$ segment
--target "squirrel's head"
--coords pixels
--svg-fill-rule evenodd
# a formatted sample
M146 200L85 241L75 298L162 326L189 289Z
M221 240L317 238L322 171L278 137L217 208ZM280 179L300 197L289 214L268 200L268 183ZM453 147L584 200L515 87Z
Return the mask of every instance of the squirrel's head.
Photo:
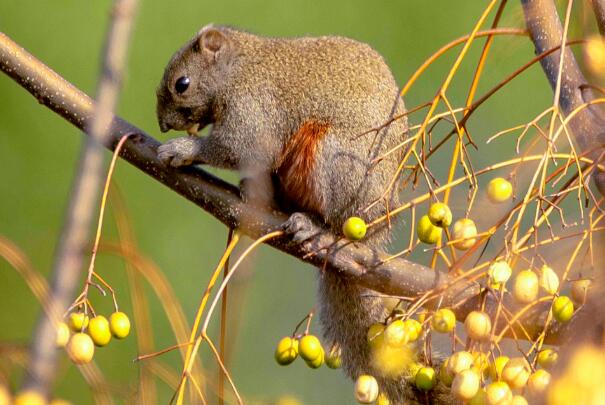
M182 130L200 129L216 120L214 108L217 94L225 81L233 49L233 44L229 37L229 30L210 25L205 27L190 41L173 56L165 70L162 80L157 90L157 117L161 131L165 132L171 129Z

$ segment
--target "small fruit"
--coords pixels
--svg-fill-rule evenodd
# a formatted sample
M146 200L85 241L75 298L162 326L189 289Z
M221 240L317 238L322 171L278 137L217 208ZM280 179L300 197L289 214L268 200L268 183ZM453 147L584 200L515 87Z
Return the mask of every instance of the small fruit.
M452 354L449 359L448 364L448 372L454 376L459 373L472 367L474 360L472 354L466 351L459 351Z
M310 368L315 369L319 368L320 367L324 364L325 357L325 353L322 347L320 347L320 355L316 358L313 360L305 360L305 362Z
M71 313L69 317L69 327L75 332L80 332L88 326L89 320L88 316L83 313L80 312L76 313Z
M385 329L385 325L378 323L371 325L368 330L367 335L367 340L370 346L374 348L380 347L384 342L384 337L383 333Z
M537 296L538 296L539 284L538 276L533 271L529 270L525 270L518 273L515 279L513 290L513 295L515 299L519 302L523 304L528 304L536 300Z
M490 363L489 362L488 355L484 352L478 352L476 351L472 353L474 359L473 364L471 368L477 371L481 375L488 375L489 367Z
M560 283L559 278L552 268L544 264L539 271L540 275L539 282L540 287L549 295L554 295L558 291Z
M49 405L72 405L70 401L65 400L65 399L56 398L52 400L51 401Z
M480 388L475 396L469 400L467 405L486 405L487 401L487 395L485 390L486 389Z
M498 284L506 283L509 279L512 273L510 265L504 260L498 260L490 265L488 272L489 280L491 284Z
M605 43L601 35L593 34L587 40L584 46L584 60L590 72L594 75L602 77L605 76Z
M512 399L509 404L510 405L528 405L528 403L526 399L521 395L514 395L512 398Z
M287 336L283 338L279 341L274 354L276 362L280 365L286 365L290 364L297 358L298 354L298 348L299 344L298 340L292 337Z
M426 391L431 390L435 386L436 382L436 375L435 370L431 367L422 367L416 374L414 379L416 387L421 390Z
M512 399L513 395L511 390L505 382L497 381L490 384L486 388L486 401L487 405L508 405Z
M394 347L401 346L407 343L409 339L405 325L402 320L398 319L390 323L385 329L383 333L385 343L389 345Z
M442 383L447 387L450 387L452 383L454 378L454 374L450 373L450 372L448 367L450 358L447 358L441 365L439 371L439 378Z
M452 310L446 308L442 308L435 312L431 320L431 325L434 330L441 333L446 333L450 332L454 329L456 321L456 317Z
M11 394L9 390L5 385L1 384L0 385L0 405L9 405L12 403Z
M549 371L556 363L558 359L558 352L552 349L543 349L538 353L537 362L539 366Z
M317 360L322 354L323 350L321 344L319 340L316 336L312 335L306 335L300 339L299 346L299 353L301 357L306 361L311 362Z
M356 217L349 217L344 223L342 229L343 233L347 239L354 241L362 240L365 235L367 230L367 226L365 222L362 218Z
M478 392L480 387L480 378L477 372L471 369L467 369L462 371L456 375L453 381L451 389L452 393L458 398L462 400L469 400L475 396Z
M113 336L118 339L122 339L126 338L129 334L131 326L130 321L128 317L125 313L121 312L114 312L110 317L109 321L110 325L110 329Z
M436 244L440 240L442 229L432 224L430 220L428 215L423 215L420 219L417 226L417 235L420 241L426 244Z
M540 369L535 372L536 373L531 374L528 380L527 384L527 388L530 394L535 395L540 395L544 393L551 380L551 375L546 370Z
M568 321L572 318L574 311L574 306L573 302L569 297L565 296L560 296L554 299L552 307L553 316L558 322L564 323Z
M59 347L65 347L69 339L70 335L70 330L68 326L65 322L60 322L57 324L56 337L56 346Z
M498 177L491 180L488 185L488 196L490 200L494 203L501 203L506 201L511 198L513 189L511 184L508 180Z
M572 282L571 287L571 297L577 304L581 305L585 304L587 292L591 284L591 279L580 279Z
M365 404L369 404L373 402L377 399L379 391L378 383L374 377L370 375L360 375L357 379L355 385L355 396L358 402Z
M464 323L465 329L469 337L472 339L480 341L488 339L490 335L492 327L491 322L489 315L484 312L478 311L473 311L468 314L466 319Z
M88 328L88 333L91 337L96 346L102 347L107 345L110 341L112 336L109 323L107 319L103 315L99 315L90 320Z
M461 250L466 250L473 246L476 242L477 229L474 221L468 218L463 218L456 221L453 226L452 239L458 242L453 243L455 248Z
M341 367L342 365L341 349L337 345L333 346L325 359L326 366L332 369L337 369Z
M13 404L16 405L46 405L46 400L44 396L40 393L36 391L32 390L25 390L20 392L14 397Z
M502 375L502 372L504 368L510 359L506 356L500 356L495 359L493 364L490 365L489 372L491 379L494 381L500 380Z
M378 405L391 405L391 403L387 396L383 393L379 393L378 397L375 404Z
M452 222L452 213L450 209L447 204L441 203L436 203L431 205L428 215L431 222L434 225L441 228L445 228L449 226Z
M502 379L512 388L521 388L525 386L529 378L530 374L530 368L528 362L523 358L519 357L510 359L505 366L502 372Z
M404 326L406 330L406 332L408 336L408 341L411 342L416 341L420 336L422 332L422 324L418 321L414 319L408 319L404 321Z
M67 352L72 362L78 365L89 363L92 359L94 355L94 344L92 338L88 335L84 333L79 332L72 335L66 347Z

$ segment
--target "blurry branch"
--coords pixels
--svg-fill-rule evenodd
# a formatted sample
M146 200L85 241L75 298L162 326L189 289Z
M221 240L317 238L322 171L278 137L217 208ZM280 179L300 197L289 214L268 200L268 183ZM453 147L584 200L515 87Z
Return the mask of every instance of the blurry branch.
M592 0L592 4L596 19L598 28L601 35L605 35L605 0Z
M559 81L559 69L563 70L564 74L560 75L560 93L558 103L563 113L567 115L581 106L594 100L591 90L585 86L587 82L580 69L572 52L568 47L564 49L563 66L559 66L561 58L561 51L554 52L540 61L545 74L554 91ZM563 36L563 31L558 13L553 0L522 0L527 27L536 49L536 55L561 45ZM602 111L599 106L591 105L581 110L570 122L569 127L582 151L593 150L589 157L595 161L595 166L603 156L605 144L605 119ZM600 29L603 29L604 5L602 0L592 0ZM594 173L596 185L602 195L605 195L605 172L595 169Z
M52 282L47 302L49 315L43 311L40 316L30 348L30 359L23 388L35 390L47 395L56 372L56 359L57 353L55 342L57 316L64 312L73 298L74 291L80 279L84 251L88 245L89 228L96 204L104 171L104 154L102 145L108 136L121 84L122 73L133 20L137 4L137 0L116 0L112 12L112 18L107 37L101 76L98 88L98 100L96 109L86 122L86 128L81 127L90 134L82 148L76 177L67 209L66 216L52 270Z
M338 238L317 227L318 236L309 244L300 245L285 237L271 239L270 245L317 267L339 272L351 281L380 293L408 297L418 297L425 294L435 297L442 292L440 304L444 306L456 305L457 319L464 319L467 313L479 307L485 298L487 310L495 311L498 305L492 294L485 297L479 294L479 284L461 278L455 279L447 274L401 258L386 260L387 256L376 252L361 243L350 243ZM163 165L157 158L157 149L159 142L124 120L114 117L109 135L104 143L107 148L113 149L123 134L132 134L124 145L121 157L208 212L231 229L239 228L241 232L255 238L280 228L288 216L284 213L271 211L245 204L241 199L237 188L196 167L176 169ZM89 97L24 50L0 32L0 68L46 106L79 128L86 130L86 124L94 114L95 106ZM533 339L540 333L551 304L543 303L529 309L521 322L509 331L519 335L522 327ZM573 330L575 324L573 320L565 325L555 324L549 329L546 341L552 343L560 342L567 330ZM507 295L503 304L512 309L519 308ZM506 325L503 321L500 328Z

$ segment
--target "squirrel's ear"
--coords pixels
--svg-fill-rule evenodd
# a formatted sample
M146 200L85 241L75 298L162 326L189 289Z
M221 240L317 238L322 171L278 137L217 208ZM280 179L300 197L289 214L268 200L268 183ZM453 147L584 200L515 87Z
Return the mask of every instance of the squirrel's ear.
M198 40L199 47L202 51L209 52L215 55L226 45L227 39L225 35L216 28L210 27L210 28L203 30Z

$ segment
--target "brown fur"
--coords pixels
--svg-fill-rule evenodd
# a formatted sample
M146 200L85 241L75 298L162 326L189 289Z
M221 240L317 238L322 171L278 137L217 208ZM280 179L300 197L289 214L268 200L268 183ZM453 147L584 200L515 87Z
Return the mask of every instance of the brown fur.
M277 173L281 184L289 199L296 202L301 209L325 215L325 202L319 193L313 189L318 186L312 180L312 174L315 164L319 142L327 132L329 127L327 123L315 121L307 121L293 134L284 147L277 162Z

